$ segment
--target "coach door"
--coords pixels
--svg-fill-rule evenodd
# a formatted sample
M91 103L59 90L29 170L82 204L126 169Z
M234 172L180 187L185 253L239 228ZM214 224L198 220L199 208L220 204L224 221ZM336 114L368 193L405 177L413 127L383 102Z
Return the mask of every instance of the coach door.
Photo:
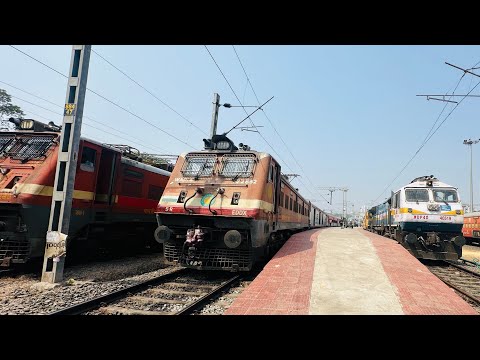
M101 205L105 205L107 207L111 206L114 202L114 196L113 191L114 187L115 173L117 165L117 160L118 156L117 152L113 151L103 148L101 153L98 174L96 182L95 204Z
M274 207L273 230L276 230L276 225L278 221L279 205L279 199L282 194L281 190L280 192L281 187L280 182L281 184L280 167L277 163L272 163L273 171L273 191Z
M75 180L74 203L74 207L84 208L91 208L95 197L95 184L97 176L99 163L100 159L101 147L94 144L83 141L77 165L77 171Z

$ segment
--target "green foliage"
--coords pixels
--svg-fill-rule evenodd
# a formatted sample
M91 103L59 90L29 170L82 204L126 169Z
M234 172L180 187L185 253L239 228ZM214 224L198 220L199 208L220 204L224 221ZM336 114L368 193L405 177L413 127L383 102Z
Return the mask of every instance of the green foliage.
M5 90L1 89L0 90L0 117L22 117L25 115L24 113L19 106L11 104L11 97Z

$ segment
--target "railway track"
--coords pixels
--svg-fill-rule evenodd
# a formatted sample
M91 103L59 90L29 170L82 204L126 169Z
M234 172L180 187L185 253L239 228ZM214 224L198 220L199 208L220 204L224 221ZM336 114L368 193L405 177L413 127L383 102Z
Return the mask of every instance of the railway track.
M0 270L0 277L3 276L8 275L13 273L13 270L11 269L7 269L3 270Z
M428 265L430 271L446 284L462 295L480 314L480 273L463 267L448 261L444 261L438 265Z
M61 310L50 313L49 315L109 314L116 315L188 315L197 311L221 293L241 280L239 275L234 276L226 275L198 273L187 269L180 270L119 290Z

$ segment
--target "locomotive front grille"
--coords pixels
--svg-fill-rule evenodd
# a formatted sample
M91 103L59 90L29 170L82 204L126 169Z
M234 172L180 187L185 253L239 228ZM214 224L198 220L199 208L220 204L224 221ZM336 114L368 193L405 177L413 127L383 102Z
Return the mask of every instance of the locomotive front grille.
M21 263L26 262L29 254L30 249L30 245L25 237L19 237L13 233L9 234L5 232L0 233L0 263L6 258L10 258L12 262Z
M248 271L251 269L253 261L253 250L239 249L207 248L196 248L195 260L203 262L201 268L206 269L237 270L242 271ZM182 254L183 244L164 243L164 255L166 260L170 262L176 262L184 266L188 266L186 256Z

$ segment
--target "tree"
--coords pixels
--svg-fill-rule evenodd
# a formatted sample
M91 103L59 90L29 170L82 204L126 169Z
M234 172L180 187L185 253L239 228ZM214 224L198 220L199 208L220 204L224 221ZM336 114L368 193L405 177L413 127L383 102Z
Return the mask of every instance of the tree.
M0 88L0 114L1 126L0 130L6 131L10 131L12 126L8 121L8 117L22 117L25 115L19 106L11 104L11 96L4 90Z

